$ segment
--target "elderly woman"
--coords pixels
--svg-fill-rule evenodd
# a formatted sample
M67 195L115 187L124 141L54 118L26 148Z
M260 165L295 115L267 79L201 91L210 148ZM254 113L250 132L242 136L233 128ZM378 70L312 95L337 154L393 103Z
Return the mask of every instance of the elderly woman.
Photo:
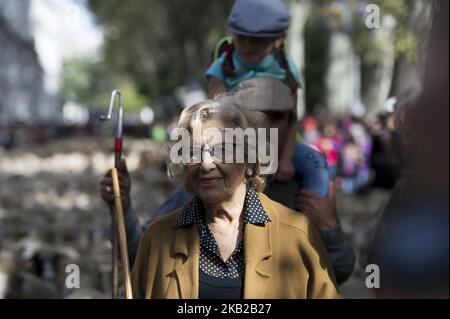
M247 154L248 144L241 148L236 144L226 144L224 137L225 128L242 128L261 127L253 118L257 115L243 111L232 97L223 97L212 101L207 101L186 109L180 118L179 127L186 129L192 134L187 153L184 147L183 161L179 164L169 160L168 165L169 174L184 185L191 192L195 194L195 198L186 205L156 220L146 231L141 240L132 274L133 292L139 298L319 298L334 298L339 297L332 268L325 248L315 227L308 218L270 199L262 193L264 180L260 173L260 162L252 163L247 160L239 164L237 160L229 162L225 156L243 149ZM203 134L213 128L222 134ZM202 134L192 136L193 131Z
M329 176L325 157L318 151L302 143L296 143L296 150L294 158L294 166L297 172L295 180L285 183L274 181L268 174L264 193L271 199L306 215L313 221L328 252L338 284L344 282L352 273L355 260L353 250L345 236L340 225L335 207L335 200L333 188L329 190L328 196L321 197L323 190L329 189ZM287 124L291 117L291 109L294 102L290 89L279 80L268 77L257 77L241 83L234 96L238 104L254 114L264 113L267 119L268 128L276 128L278 132L278 149L280 150L287 138ZM151 219L142 224L134 211L130 196L131 178L126 168L125 160L118 167L123 205L125 212L125 221L130 261L130 265L134 263L139 243L144 232L155 219L188 204L195 196L182 187L177 187ZM114 198L111 189L112 184L111 171L108 171L102 180L100 188L102 197L111 208L114 204ZM276 147L275 143L271 143Z

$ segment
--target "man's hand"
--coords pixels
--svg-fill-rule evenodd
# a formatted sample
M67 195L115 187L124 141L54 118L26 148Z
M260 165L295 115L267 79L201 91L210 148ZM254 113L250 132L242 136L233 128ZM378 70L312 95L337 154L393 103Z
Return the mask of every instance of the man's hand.
M297 197L296 204L297 210L303 213L311 219L315 224L317 228L321 231L331 230L336 228L337 224L337 218L335 196L335 190L334 186L332 182L329 182L328 198L323 198L316 194L312 192L305 190L301 190Z
M129 208L130 204L131 179L127 169L126 163L124 159L122 159L117 168L119 180L120 190L123 208L125 212ZM102 179L100 183L100 190L102 199L111 207L114 205L114 198L112 182L112 170L109 170Z

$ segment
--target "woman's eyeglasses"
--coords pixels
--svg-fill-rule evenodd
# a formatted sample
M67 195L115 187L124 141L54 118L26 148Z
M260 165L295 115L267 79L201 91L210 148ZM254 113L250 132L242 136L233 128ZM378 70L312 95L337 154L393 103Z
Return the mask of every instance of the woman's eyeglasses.
M191 147L187 148L187 154L185 153L183 148L178 152L181 157L183 165L189 166L198 165L202 163L203 157L204 152L208 152L212 159L216 163L235 163L235 153L238 160L237 152L240 152L240 148L237 144L231 143L223 143L221 144L217 144L208 148L202 147Z

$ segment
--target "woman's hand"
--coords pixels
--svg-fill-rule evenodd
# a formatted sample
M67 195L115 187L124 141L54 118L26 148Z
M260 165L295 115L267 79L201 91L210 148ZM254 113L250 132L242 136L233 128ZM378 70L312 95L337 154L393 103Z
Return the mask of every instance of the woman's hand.
M124 159L122 159L119 164L117 169L118 173L120 189L122 203L124 211L125 211L129 208L130 204L131 179L127 169L126 163ZM102 179L100 183L100 190L102 199L111 207L114 205L114 198L112 182L112 170L109 170Z
M301 190L297 198L296 204L297 210L303 213L311 219L315 224L317 228L321 231L331 230L336 228L337 224L337 218L335 196L335 190L334 186L332 182L329 182L328 198L323 198L316 194L312 192L305 190Z

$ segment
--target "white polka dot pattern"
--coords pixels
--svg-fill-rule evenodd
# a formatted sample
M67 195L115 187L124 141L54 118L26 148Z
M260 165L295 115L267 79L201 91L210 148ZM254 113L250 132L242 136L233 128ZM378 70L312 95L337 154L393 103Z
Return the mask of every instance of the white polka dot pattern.
M219 248L215 239L204 219L204 212L202 203L200 199L195 197L184 209L173 228L186 227L193 224L198 224L200 238L200 269L207 274L215 277L224 278L238 278L244 276L244 245L242 239L237 247L227 261L222 260ZM244 224L254 224L270 222L270 219L263 207L256 192L252 189L248 189L246 195L244 206Z

